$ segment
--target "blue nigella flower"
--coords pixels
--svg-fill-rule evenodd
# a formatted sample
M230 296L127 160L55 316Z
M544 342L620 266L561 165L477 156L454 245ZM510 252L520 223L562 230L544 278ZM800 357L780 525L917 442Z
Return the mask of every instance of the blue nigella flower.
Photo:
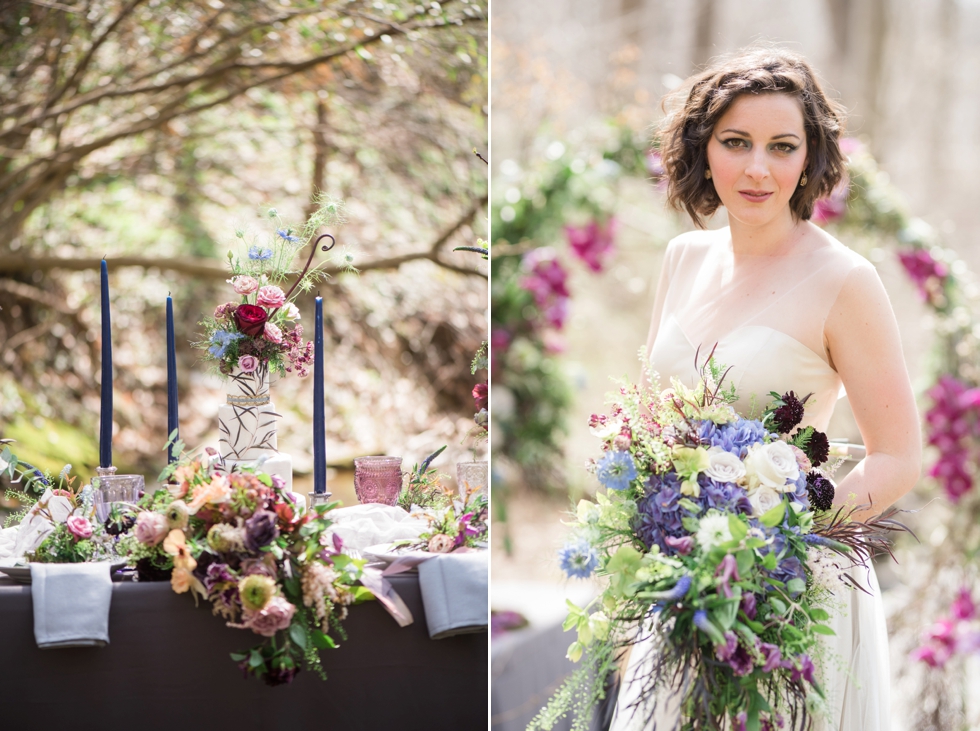
M592 575L598 565L599 557L594 548L584 538L566 544L559 552L559 560L560 566L570 578L587 578Z
M243 337L242 334L219 330L212 335L211 341L212 345L208 348L208 352L213 356L217 358L223 358L230 344Z
M249 259L261 261L270 259L273 255L272 249L266 248L261 248L257 246L251 246L248 251L248 255Z
M281 238L288 242L293 243L298 243L300 240L300 238L296 236L290 235L290 232L286 229L278 229L276 233Z
M620 491L628 488L631 481L637 477L637 472L635 464L630 454L625 451L609 450L597 464L597 477L601 484L608 489Z

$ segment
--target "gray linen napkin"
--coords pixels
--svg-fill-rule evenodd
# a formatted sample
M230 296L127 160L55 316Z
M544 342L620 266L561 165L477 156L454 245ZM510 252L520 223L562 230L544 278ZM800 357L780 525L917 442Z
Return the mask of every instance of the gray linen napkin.
M108 562L103 563L53 564L31 563L35 640L40 649L72 647L102 647L109 643L108 625L112 586Z
M430 639L441 639L460 634L487 631L489 614L488 607L488 550L437 555L419 565L420 586Z

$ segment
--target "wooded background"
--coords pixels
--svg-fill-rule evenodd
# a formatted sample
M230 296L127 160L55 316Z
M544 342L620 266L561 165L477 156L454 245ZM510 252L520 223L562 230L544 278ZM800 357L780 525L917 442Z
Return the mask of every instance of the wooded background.
M361 275L339 274L320 288L324 298L328 463L344 468L357 454L403 454L408 464L447 443L446 465L484 447L471 438L474 384L487 378L468 367L486 332L486 263L476 254L451 250L486 236L487 167L473 152L487 153L487 3L483 0L435 2L150 0L0 1L0 435L16 439L15 454L56 472L68 461L85 477L96 464L99 411L99 259L109 261L115 374L115 464L154 476L162 466L166 433L165 297L171 292L175 305L182 437L191 448L217 442L217 408L224 398L220 380L208 374L191 342L199 339L198 321L229 296L224 256L238 229L260 236L274 235L265 212L273 207L293 226L301 226L318 192L345 199L349 223L332 232ZM312 469L312 381L289 377L272 386L280 421L280 448L292 454L298 475ZM312 293L298 299L307 338L312 339Z

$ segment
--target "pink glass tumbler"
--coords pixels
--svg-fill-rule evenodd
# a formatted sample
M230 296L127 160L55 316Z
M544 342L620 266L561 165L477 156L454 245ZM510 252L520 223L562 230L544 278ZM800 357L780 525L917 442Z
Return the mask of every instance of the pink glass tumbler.
M396 505L402 486L401 458L385 456L368 456L354 459L355 470L354 479L355 493L360 503L379 503L392 506Z

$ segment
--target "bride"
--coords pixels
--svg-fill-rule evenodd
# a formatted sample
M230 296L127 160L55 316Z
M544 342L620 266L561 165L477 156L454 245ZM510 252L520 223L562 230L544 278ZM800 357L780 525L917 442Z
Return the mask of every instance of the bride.
M816 199L829 193L842 178L845 163L839 146L843 116L822 90L810 66L798 55L775 48L752 48L722 60L689 81L681 103L664 121L661 150L671 206L688 211L698 229L669 242L661 275L647 346L652 368L666 383L673 376L692 386L696 381L695 352L707 353L716 342L716 360L727 368L741 399L734 407L741 413L759 412L771 391L809 394L804 422L825 431L837 400L845 389L868 454L837 486L835 505L872 504L867 514L880 512L912 488L920 473L919 423L894 314L876 271L868 262L809 221ZM840 609L830 623L837 634L827 639L820 679L828 698L829 718L816 718L815 727L828 731L883 731L890 726L888 644L880 593L872 566L863 582L871 594L842 588L837 594ZM642 678L649 673L650 646L634 645L612 725L614 731L672 728L678 720L676 706L664 691L651 720L654 699L639 697ZM727 210L729 227L712 231L703 230L703 220L721 205Z

